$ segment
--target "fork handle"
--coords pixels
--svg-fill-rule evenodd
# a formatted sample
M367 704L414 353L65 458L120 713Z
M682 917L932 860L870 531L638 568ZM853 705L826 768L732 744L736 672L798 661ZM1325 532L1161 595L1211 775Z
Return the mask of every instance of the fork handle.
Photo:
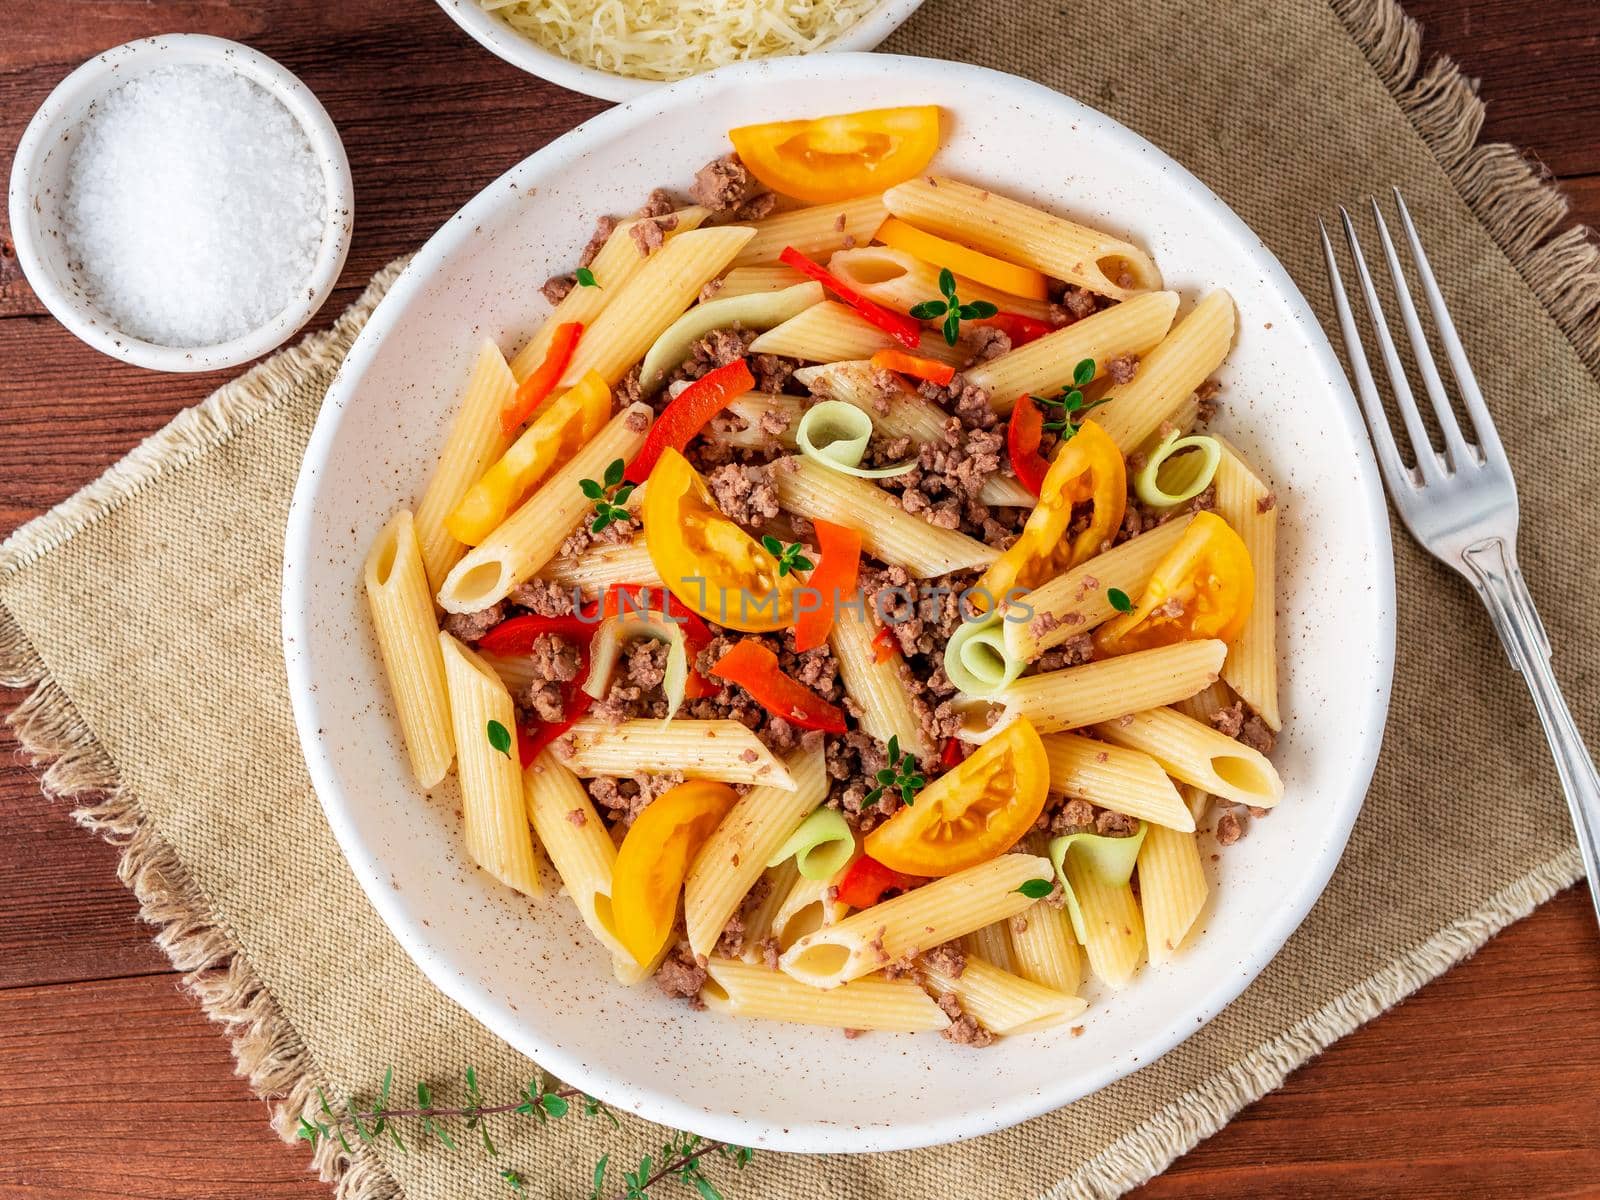
M1552 670L1550 647L1540 620L1515 559L1515 551L1499 538L1488 538L1467 547L1462 555L1468 574L1487 609L1514 668L1524 676L1553 755L1572 818L1596 914L1600 918L1600 779Z

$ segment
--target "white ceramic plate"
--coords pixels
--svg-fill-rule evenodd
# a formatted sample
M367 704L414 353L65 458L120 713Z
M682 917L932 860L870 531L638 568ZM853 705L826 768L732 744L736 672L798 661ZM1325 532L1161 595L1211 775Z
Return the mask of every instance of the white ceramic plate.
M465 32L494 55L531 74L580 93L615 101L629 100L661 85L658 81L626 76L588 66L549 50L482 7L480 0L437 0L444 12ZM883 0L818 52L871 50L877 46L914 13L924 0Z
M537 153L480 193L426 245L371 318L330 391L308 449L288 524L284 588L285 647L296 718L311 776L339 842L377 910L432 982L516 1048L611 1104L678 1128L792 1152L868 1151L916 1147L989 1132L1068 1103L1150 1062L1196 1031L1258 975L1318 898L1342 851L1371 775L1386 712L1393 655L1393 581L1388 526L1371 456L1342 373L1309 307L1263 244L1213 194L1170 159L1115 122L1033 83L955 63L870 55L832 55L737 66L657 91L603 114ZM530 902L493 883L464 859L453 792L423 797L410 779L358 584L364 553L385 519L424 486L480 338L513 348L543 316L536 285L572 263L599 213L630 211L653 185L686 185L699 165L725 150L725 128L746 122L926 101L953 105L937 167L1130 236L1147 247L1188 304L1210 286L1227 286L1239 303L1240 335L1222 374L1225 430L1273 480L1283 509L1278 606L1288 722L1275 757L1288 789L1285 803L1214 864L1214 896L1188 951L1115 995L1092 985L1081 1037L1057 1030L972 1052L931 1036L863 1036L697 1013L649 988L623 989L564 898Z

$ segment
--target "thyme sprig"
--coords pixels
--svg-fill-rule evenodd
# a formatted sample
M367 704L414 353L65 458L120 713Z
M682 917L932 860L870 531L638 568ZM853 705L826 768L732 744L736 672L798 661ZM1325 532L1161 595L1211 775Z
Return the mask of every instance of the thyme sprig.
M886 789L898 789L904 804L912 806L916 792L927 783L915 759L908 753L900 752L897 736L892 736L888 743L888 765L877 772L875 778L877 785L863 798L862 806L867 807L878 803Z
M612 461L605 470L602 481L582 478L579 485L584 496L593 502L596 516L590 527L592 533L598 533L614 522L627 521L630 516L625 506L634 489L635 484L623 482L625 467L624 461L619 458Z
M921 302L909 309L909 315L918 320L933 320L943 316L942 333L947 344L954 346L958 339L961 320L984 319L995 316L998 310L996 305L988 301L960 302L953 272L946 267L939 273L939 287L944 299Z
M654 1156L649 1154L643 1155L633 1170L623 1173L624 1190L615 1194L614 1200L650 1200L649 1188L670 1178L693 1190L703 1200L723 1200L723 1194L705 1174L702 1161L713 1152L742 1171L753 1158L755 1150L721 1141L707 1140L692 1134L680 1132L673 1135ZM602 1158L595 1171L590 1200L603 1200L606 1158Z
M1081 389L1094 379L1096 366L1095 360L1086 358L1077 363L1073 375L1073 384L1069 387L1063 387L1055 397L1035 396L1029 397L1046 412L1054 408L1060 415L1042 424L1043 431L1060 433L1063 440L1068 440L1077 432L1085 415L1094 408L1110 402L1111 396L1087 403Z
M778 576L785 576L796 570L812 570L815 563L801 553L804 547L799 543L785 544L772 535L764 535L761 539L762 546L778 560Z

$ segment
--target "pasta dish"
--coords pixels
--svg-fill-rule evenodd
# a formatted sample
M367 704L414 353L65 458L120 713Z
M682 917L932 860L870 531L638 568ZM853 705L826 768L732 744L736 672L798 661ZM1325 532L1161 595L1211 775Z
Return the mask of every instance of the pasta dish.
M740 127L681 197L659 188L628 218L602 217L572 271L543 285L553 310L514 356L483 343L429 480L382 531L365 564L365 592L410 765L423 790L457 775L463 843L478 868L540 904L573 903L618 977L731 1015L873 1031L933 1031L966 1046L1074 1021L1090 978L1112 991L1178 954L1202 922L1210 846L1232 844L1283 795L1270 755L1280 723L1274 623L1275 496L1268 483L1210 424L1237 317L1227 291L1180 297L1140 246L967 181L928 173L940 139L940 109L926 105ZM545 896L551 871L567 901Z

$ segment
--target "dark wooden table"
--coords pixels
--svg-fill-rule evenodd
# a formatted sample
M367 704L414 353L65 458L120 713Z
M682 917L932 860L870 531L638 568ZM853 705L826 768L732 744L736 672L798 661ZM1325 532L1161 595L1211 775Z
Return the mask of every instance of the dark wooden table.
M35 775L0 737L0 1198L326 1197L328 1189L308 1174L306 1150L283 1146L268 1128L264 1106L235 1075L225 1040L184 994L116 876L116 852L79 829L39 793ZM1476 957L1321 1056L1138 1194L1147 1197L1600 1196L1600 938L1584 895L1573 889L1497 939ZM138 36L177 31L207 32L244 41L281 60L320 96L341 129L356 176L358 230L343 281L318 320L326 324L385 261L418 245L462 203L517 159L605 106L526 77L476 48L427 0L286 0L52 3L0 0L0 175L6 174L25 121L57 81L90 54ZM164 376L119 365L86 348L43 312L0 234L0 535L59 502L225 377ZM1600 19L1591 0L1412 0L1410 10L1428 26L1428 50L1449 52L1484 83L1489 137L1522 145L1563 182L1579 219L1600 225ZM0 690L0 707L21 698Z

